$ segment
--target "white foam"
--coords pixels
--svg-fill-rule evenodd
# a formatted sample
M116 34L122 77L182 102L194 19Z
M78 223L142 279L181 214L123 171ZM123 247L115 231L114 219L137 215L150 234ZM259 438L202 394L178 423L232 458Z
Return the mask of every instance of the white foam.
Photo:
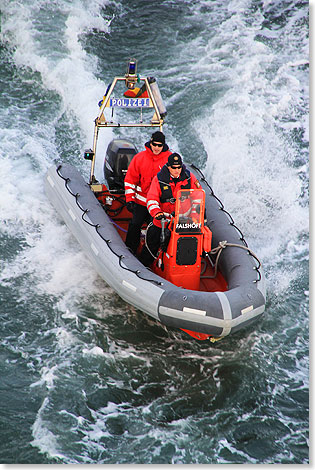
M23 67L29 67L35 72L39 72L44 86L49 90L56 91L62 99L64 109L78 121L87 143L90 143L93 130L93 122L98 112L98 103L106 88L104 83L95 77L98 64L95 58L88 56L80 43L80 35L93 28L107 33L109 21L103 19L100 12L103 3L96 0L86 8L79 1L71 6L61 2L59 14L65 14L67 18L62 28L58 30L59 36L55 39L62 43L65 51L56 57L54 50L49 42L45 43L35 25L37 16L40 12L40 7L35 5L21 5L13 4L7 5L4 13L7 20L3 22L2 33L2 38L10 40L11 45L15 47L14 59L17 65Z
M280 293L287 289L291 281L299 277L297 268L290 270L283 260L306 259L305 241L297 242L297 236L308 231L308 210L300 204L301 180L298 174L307 172L307 167L295 169L293 165L297 150L287 137L292 130L305 129L304 139L308 138L307 118L303 115L287 121L302 96L306 86L292 70L306 63L304 59L288 52L288 63L280 67L272 80L264 75L275 59L270 49L255 40L256 33L261 30L259 9L251 24L244 28L241 10L248 6L247 0L229 1L230 19L226 19L217 27L215 36L206 45L203 37L182 48L183 56L192 55L192 68L186 79L188 85L203 72L216 83L222 83L226 89L193 125L208 154L207 174L211 178L215 192L223 201L250 244L268 268L272 288ZM29 122L12 111L17 120L15 127L1 129L0 206L1 231L12 237L19 237L26 246L2 266L0 278L4 284L26 272L35 292L57 298L55 307L65 321L79 320L79 303L84 295L93 296L93 303L104 317L112 312L103 306L110 289L100 280L79 246L45 198L43 190L43 174L57 153L52 123ZM15 49L14 58L17 65L39 73L44 88L58 93L61 100L60 116L65 110L78 127L85 145L90 148L93 129L93 121L98 112L98 104L108 84L96 78L97 67L103 67L86 54L80 42L80 35L93 27L106 32L109 24L99 13L106 2L99 0L69 2L61 0L53 3L66 20L57 29L60 49L51 48L36 24L43 3L27 1L9 2L1 7L4 20L1 35ZM83 347L71 332L62 327L49 330L46 335L54 334L54 356L40 356L40 377L31 387L43 387L47 393L32 429L34 447L66 463L78 463L63 455L61 439L50 430L49 411L55 409L54 394L58 385L58 368L69 364L63 360L72 346L88 360L118 360L152 368L152 358L142 351L110 342L108 354L96 344ZM122 413L126 404L110 403L93 414L91 424L82 417L77 417L77 424L83 434L83 443L91 453L105 450L103 437L110 437L104 418ZM189 419L172 421L173 431L152 429L148 436L175 445L177 455L172 463L185 462L185 449L176 448L180 431L190 426ZM210 377L219 391L221 386L217 365L223 357L235 359L235 347L228 348L221 351L211 347L211 355L200 364L200 371ZM308 374L306 362L302 360L295 365L302 379ZM233 455L240 452L223 439L219 443L219 448L228 448ZM186 90L173 95L168 104L173 105L185 94ZM247 352L249 337L238 343ZM103 140L99 153L103 154L108 141ZM97 163L97 172L101 172L101 158ZM142 410L147 414L151 412L148 404ZM168 391L174 394L177 387L171 386ZM160 448L153 448L154 455L159 455ZM169 140L177 145L176 138L171 135ZM174 69L167 70L174 80ZM205 364L214 364L213 368L203 368ZM87 453L77 459L88 460ZM95 321L87 319L87 328ZM273 2L264 0L265 7ZM239 454L247 460L248 455Z
M300 176L303 171L307 173L308 169L295 168L295 161L301 157L301 153L289 134L294 129L302 130L307 140L308 126L306 117L300 119L296 112L299 108L302 100L307 100L307 86L301 77L292 70L292 65L307 62L307 52L302 43L300 50L288 50L287 63L277 66L275 57L271 48L255 40L257 33L261 31L261 18L259 13L251 18L252 27L244 28L241 10L224 22L214 38L209 41L206 57L202 55L197 66L206 67L206 60L211 68L216 64L216 74L218 80L222 79L226 89L225 93L219 97L213 106L194 122L194 127L208 154L206 174L211 181L214 190L232 216L236 224L243 232L247 241L266 266L277 265L284 253L292 243L297 245L301 236L308 233L308 209L301 195L304 183ZM237 5L243 8L246 2L236 1L229 4L232 9ZM307 241L298 250L308 251ZM274 67L272 80L267 71ZM274 280L282 274L277 269ZM224 58L224 62L218 62L217 57ZM286 286L293 279L288 276Z
M55 373L57 369L57 365L50 368L51 367L45 366L41 368L41 379L38 381L30 385L31 388L38 386L45 385L48 391L54 388L54 384L56 377Z
M97 346L92 347L94 348L89 349L85 348L82 350L83 354L89 355L100 356L106 356L108 355L104 353L103 349Z
M20 295L27 291L31 282L36 292L53 296L57 299L56 308L65 314L65 319L77 319L79 310L76 304L86 296L93 295L97 305L100 291L109 292L109 288L103 283L66 227L60 220L44 194L43 175L58 153L55 143L53 120L55 116L47 116L49 122L29 119L27 106L17 109L14 102L11 108L1 110L9 126L3 126L0 131L1 146L0 151L1 164L0 169L1 186L0 191L0 206L1 232L20 240L22 248L11 253L10 261L1 263L0 281L7 284L26 273L25 287L20 288ZM96 60L86 54L80 42L80 35L93 27L105 32L109 23L100 16L105 3L95 0L86 7L79 1L72 5L62 1L52 7L60 9L51 19L47 14L44 19L46 28L51 28L51 38L46 38L40 18L42 12L41 5L25 1L23 5L11 3L2 6L2 24L1 39L14 49L13 59L18 67L27 68L39 73L43 87L58 93L61 100L60 115L64 112L76 122L86 146L90 146L93 132L93 121L98 112L98 102L108 85L94 76L99 65ZM64 330L56 333L60 348L66 348L73 340ZM55 21L59 21L60 28L56 28ZM9 120L9 114L16 118ZM55 39L54 48L50 43Z
M45 398L42 405L37 414L37 418L35 422L32 427L32 432L34 439L30 444L34 446L39 448L42 453L46 453L51 457L63 460L65 457L58 449L58 442L56 438L52 432L48 428L48 426L43 417L44 411L49 405L49 399Z

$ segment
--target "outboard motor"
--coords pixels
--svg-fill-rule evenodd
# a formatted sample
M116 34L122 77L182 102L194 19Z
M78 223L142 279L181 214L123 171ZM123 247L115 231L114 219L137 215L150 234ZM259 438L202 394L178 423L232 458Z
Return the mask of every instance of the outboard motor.
M122 192L124 191L124 179L128 169L130 163L135 154L138 153L137 149L132 142L126 139L113 139L109 144L107 150L104 163L104 175L110 190L116 190Z

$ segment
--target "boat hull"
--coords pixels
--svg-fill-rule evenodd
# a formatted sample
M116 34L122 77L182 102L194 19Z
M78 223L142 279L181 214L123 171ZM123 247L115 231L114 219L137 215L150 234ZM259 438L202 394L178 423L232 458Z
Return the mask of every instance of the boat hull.
M115 292L124 300L167 326L195 331L219 337L226 336L248 326L265 312L265 280L261 267L258 272L255 260L247 250L228 246L221 253L219 263L219 268L229 286L226 292L205 292L183 289L172 284L143 266L138 260L126 247L109 217L77 169L69 164L60 164L49 169L45 178L45 190L49 199L80 244L98 273ZM206 209L208 220L207 224L212 232L212 246L217 246L219 242L225 240L233 244L243 243L239 233L206 183L193 168L189 168L198 176L206 195Z

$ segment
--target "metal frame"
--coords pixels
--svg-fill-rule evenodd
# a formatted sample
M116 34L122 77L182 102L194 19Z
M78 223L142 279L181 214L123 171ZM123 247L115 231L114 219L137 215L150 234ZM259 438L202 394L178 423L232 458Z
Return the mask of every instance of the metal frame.
M152 118L150 122L130 123L115 123L111 121L106 121L104 113L105 108L111 108L109 105L111 95L115 87L118 82L122 81L126 82L126 76L124 77L115 77L110 87L100 108L99 114L95 120L95 124L93 142L93 158L91 162L90 183L91 184L95 183L95 179L94 174L95 166L96 150L99 130L100 128L115 127L159 127L160 131L162 131L162 127L164 123L164 120L161 116L158 107L151 89L149 81L146 77L138 77L138 82L141 81L145 83L151 104L153 105L149 107L154 108L154 113Z

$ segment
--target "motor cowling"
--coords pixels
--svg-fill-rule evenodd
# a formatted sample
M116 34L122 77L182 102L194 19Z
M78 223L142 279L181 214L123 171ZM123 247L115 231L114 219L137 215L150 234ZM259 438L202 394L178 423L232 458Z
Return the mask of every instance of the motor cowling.
M104 175L109 189L124 192L124 179L128 169L130 163L135 154L138 153L137 149L131 141L127 139L113 139L109 144L107 148L104 164Z

